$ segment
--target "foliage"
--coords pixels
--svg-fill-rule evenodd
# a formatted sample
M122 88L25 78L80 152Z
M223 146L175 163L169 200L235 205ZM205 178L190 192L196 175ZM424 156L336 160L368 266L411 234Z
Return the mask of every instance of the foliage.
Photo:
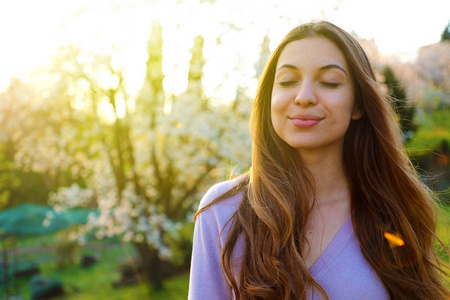
M450 142L450 109L446 109L444 110L431 112L422 116L423 120L420 127L407 145L407 150L410 155L415 156L421 156L436 150L442 141Z
M192 246L194 227L194 223L190 222L186 222L180 230L174 235L170 236L167 240L167 244L172 253L170 261L175 265L183 265L185 266L190 264L192 253Z
M6 120L4 127L16 148L15 160L23 169L47 174L58 188L50 197L50 203L61 209L77 206L99 208L99 215L91 215L87 225L79 230L81 235L95 229L97 238L122 236L124 240L133 242L146 268L146 274L156 286L161 285L158 276L158 260L172 256L168 243L183 245L185 241L176 238L188 215L193 211L205 188L213 180L225 178L231 167L240 162L245 167L249 162L250 146L247 126L249 102L236 102L231 105L211 102L204 94L201 81L204 62L202 54L203 38L197 37L194 42L186 92L179 95L166 95L163 88L162 55L162 28L156 23L149 41L146 78L139 96L128 93L125 83L123 70L112 55L85 53L74 47L62 48L51 69L40 75L38 84L13 87L9 92L20 93L17 104L10 100L8 109L17 111L17 118Z
M0 210L6 207L8 207L11 201L12 195L16 189L20 186L21 182L21 178L17 175L15 166L13 160L9 159L5 150L4 144L0 143Z
M55 259L53 255L45 255L41 252L34 252L27 251L27 256L21 255L19 260L23 261L26 259L38 262L42 277L50 279L59 279L62 283L66 294L65 298L70 299L164 299L186 299L188 287L189 274L185 274L167 279L164 283L164 289L159 292L149 287L143 282L137 283L136 285L126 286L119 288L113 288L112 283L117 281L120 276L117 266L124 258L128 258L136 255L131 244L119 242L98 241L94 240L87 243L79 253L98 256L98 261L89 268L84 268L79 264L69 265L62 269L58 269ZM30 283L31 277L20 279L20 294L25 299L30 299L31 292ZM23 244L33 248L40 245L39 242L30 237L19 240L23 250ZM50 241L59 241L58 234L55 234L43 237Z
M46 92L34 88L31 83L26 83L17 79L12 79L8 90L0 95L0 132L2 137L0 154L2 163L0 165L6 167L5 173L11 178L15 179L2 189L11 191L8 207L23 203L47 204L47 199L49 191L56 188L60 185L72 182L67 175L59 170L51 169L45 170L39 160L44 159L43 164L54 157L52 152L47 152L41 147L34 147L35 139L39 140L43 137L42 143L50 142L40 133L36 135L35 127L42 127L42 131L49 132L46 123L51 124L55 122L48 116L52 110L45 107L46 103L41 103L40 98L45 97L39 94ZM24 157L24 150L28 152L33 152L38 159L33 164L31 156Z
M441 35L441 42L448 41L450 40L450 21L449 24L446 26Z
M444 201L450 201L449 193L450 183L450 147L450 109L447 108L441 111L434 111L422 116L423 120L421 126L407 145L407 151L409 155L413 157L419 171L430 188L438 192Z
M441 205L441 213L439 214L439 218L437 226L437 234L439 238L443 241L444 245L447 245L447 249L444 249L442 245L438 244L436 247L436 252L440 258L448 264L450 263L449 255L450 247L450 236L448 227L450 223L450 205Z
M407 141L413 134L416 128L415 124L413 122L415 112L415 108L408 103L405 90L396 77L393 71L389 66L385 66L383 70L384 79L384 83L387 87L389 96L391 97L392 105L399 118L399 124L401 129L403 133L404 140Z
M76 241L66 240L68 239L63 239L63 240L56 244L55 247L55 255L56 265L57 269L61 269L65 267L70 265L74 265L77 262L78 252L80 249L79 245Z
M62 282L57 279L47 279L39 275L35 275L31 281L31 286L32 294L31 299L41 299L52 298L56 296L60 296L63 295L63 289Z

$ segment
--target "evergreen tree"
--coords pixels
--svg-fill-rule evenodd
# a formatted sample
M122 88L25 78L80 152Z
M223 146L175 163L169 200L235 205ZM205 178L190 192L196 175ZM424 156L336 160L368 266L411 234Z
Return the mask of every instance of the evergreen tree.
M413 122L415 111L415 107L409 105L407 100L406 93L404 88L396 77L392 69L387 65L383 70L384 82L388 90L388 94L391 98L391 102L392 106L398 117L398 121L403 134L403 139L406 143L411 137L413 133L416 129L416 126Z
M450 21L447 26L445 28L441 35L441 42L448 41L450 40Z

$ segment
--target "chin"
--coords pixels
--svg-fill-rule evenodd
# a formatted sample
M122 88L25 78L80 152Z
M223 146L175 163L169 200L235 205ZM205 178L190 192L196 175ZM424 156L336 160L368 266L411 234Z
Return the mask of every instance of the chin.
M292 147L297 149L298 148L305 148L316 147L325 144L323 140L319 139L318 138L317 136L313 136L297 135L298 136L294 136L283 138L284 141Z
M321 148L321 145L316 143L288 143L290 146L296 150L313 150Z
M337 153L341 151L343 148L343 139L339 139L341 140L327 141L308 140L300 141L299 140L288 142L288 143L291 147L298 151L321 151L319 150L328 151L332 151Z

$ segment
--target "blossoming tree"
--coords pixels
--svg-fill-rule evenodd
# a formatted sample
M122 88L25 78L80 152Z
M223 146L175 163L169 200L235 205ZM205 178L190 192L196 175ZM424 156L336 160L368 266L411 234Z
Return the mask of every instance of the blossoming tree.
M84 230L95 230L98 238L118 235L134 244L141 260L145 277L156 287L161 287L160 267L161 259L172 254L166 243L167 237L176 235L181 223L189 219L205 188L214 180L223 179L237 163L244 168L248 166L250 153L250 143L247 126L249 101L245 96L231 105L211 102L203 93L201 81L204 61L202 54L203 40L200 36L195 39L188 77L188 86L185 93L175 96L166 95L163 86L162 57L162 28L156 24L149 39L146 78L139 96L134 99L127 90L123 70L115 64L113 57L98 56L72 48L63 49L55 62L53 71L48 73L44 80L35 86L37 91L20 97L20 102L29 104L28 108L3 125L8 131L17 149L16 160L19 165L37 172L46 172L52 175L56 183L63 176L71 178L74 185L60 187L50 197L50 203L59 208L75 206L93 206L99 208L99 216L92 215Z

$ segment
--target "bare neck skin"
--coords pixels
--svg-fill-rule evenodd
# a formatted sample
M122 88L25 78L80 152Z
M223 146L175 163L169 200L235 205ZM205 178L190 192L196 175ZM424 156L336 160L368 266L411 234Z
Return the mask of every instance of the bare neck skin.
M332 151L302 151L300 154L304 165L309 171L314 178L315 192L315 207L336 206L350 206L350 195L348 179L345 173L342 158L342 148L338 147L339 151L334 150Z
M306 266L310 268L320 256L336 235L349 216L351 200L348 180L344 171L342 159L342 151L334 151L324 152L312 151L308 153L301 152L302 161L305 166L311 173L314 179L315 189L315 202L311 196L311 203L314 203L312 211L305 228L305 236L307 243L302 252L304 257Z

